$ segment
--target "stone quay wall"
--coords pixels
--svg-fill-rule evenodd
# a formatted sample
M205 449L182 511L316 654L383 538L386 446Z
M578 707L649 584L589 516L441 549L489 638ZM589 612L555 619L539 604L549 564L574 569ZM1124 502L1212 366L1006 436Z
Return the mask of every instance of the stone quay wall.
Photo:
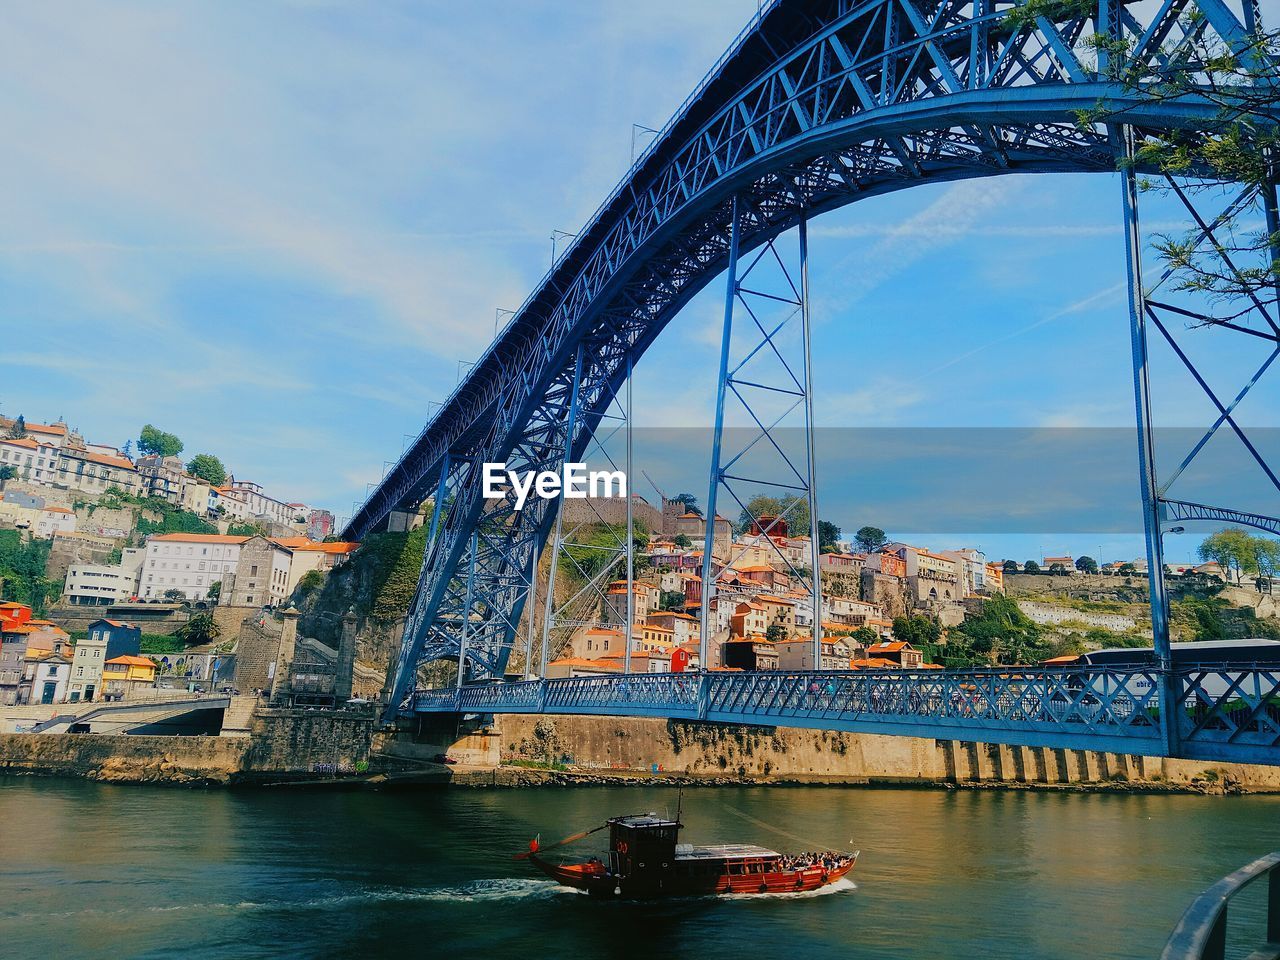
M566 763L572 770L677 775L709 779L730 778L791 782L923 785L1017 785L1048 788L1167 789L1198 791L1280 792L1280 766L1214 763L1078 750L1022 747L818 730L705 724L647 718L506 715L496 719L502 759Z
M335 711L308 711L288 709L260 709L254 717L251 737L180 736L176 737L83 734L0 734L0 774L68 776L120 783L166 783L178 785L225 785L279 782L364 773L369 769L373 716Z

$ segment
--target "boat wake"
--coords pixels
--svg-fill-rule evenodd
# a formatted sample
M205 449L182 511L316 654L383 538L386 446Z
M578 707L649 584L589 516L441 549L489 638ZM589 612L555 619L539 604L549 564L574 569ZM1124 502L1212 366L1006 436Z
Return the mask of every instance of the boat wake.
M720 895L714 899L725 900L780 900L807 899L854 891L857 887L856 883L845 877L813 890L793 892L747 893L726 894Z
M375 889L307 899L174 904L150 906L146 913L229 913L286 910L323 910L347 905L381 903L482 903L549 900L564 897L586 897L585 892L547 880L505 878L476 880L462 885L417 890L401 888ZM666 902L767 901L805 899L848 892L858 889L850 879L844 878L815 890L795 892L720 894L665 898ZM137 910L87 909L0 915L0 927L6 922L61 919L131 913ZM643 901L616 901L611 902L633 906Z
M510 879L483 879L456 886L423 889L389 888L363 890L326 896L298 899L245 900L236 902L195 902L149 906L144 912L157 914L180 913L233 913L285 910L323 910L349 905L404 902L449 903L487 903L505 901L526 901L551 899L563 896L582 896L583 892L558 884L553 880ZM83 917L122 915L139 912L134 908L107 909L90 907L78 910L0 914L0 928L7 922L45 921Z
M464 885L417 891L402 891L400 896L389 896L384 899L399 899L429 902L487 902L513 900L529 900L548 899L566 895L583 895L581 891L559 884L552 880L508 879L488 879L474 881Z

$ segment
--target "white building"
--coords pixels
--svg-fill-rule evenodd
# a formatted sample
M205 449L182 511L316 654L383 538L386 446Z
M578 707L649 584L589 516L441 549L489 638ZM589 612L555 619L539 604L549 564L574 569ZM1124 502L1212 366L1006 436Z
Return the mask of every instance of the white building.
M140 479L133 463L121 455L105 453L83 448L63 447L58 454L56 482L61 485L97 495L101 494L111 487L116 487L125 493L136 494L140 488Z
M20 685L18 699L20 703L39 704L51 704L64 702L67 696L72 662L61 651L41 651L28 654L24 663L24 675Z
M304 505L291 505L275 499L265 494L261 485L247 481L237 481L233 479L228 485L218 489L219 496L218 501L228 515L241 519L264 519L284 525L292 524L300 518L305 522L308 510Z
M229 574L234 574L241 547L250 538L241 536L175 533L149 537L146 546L146 553L141 575L139 595L142 599L160 599L169 590L180 590L188 599L198 600L207 599L209 588Z
M82 606L103 605L127 601L139 595L139 579L145 558L145 548L127 548L122 553L121 565L73 564L68 568L64 596L69 604Z
M964 578L964 595L968 596L987 591L987 561L984 553L974 548L966 548L958 550L946 550L940 551L940 555L956 560L961 566Z
M55 533L75 532L76 526L76 516L72 510L59 506L47 505L42 508L36 524L35 534L38 538L47 539L52 538Z
M54 443L42 436L29 435L20 439L5 438L0 440L0 466L9 466L13 468L17 479L44 485L50 485L55 478L57 465L58 449Z

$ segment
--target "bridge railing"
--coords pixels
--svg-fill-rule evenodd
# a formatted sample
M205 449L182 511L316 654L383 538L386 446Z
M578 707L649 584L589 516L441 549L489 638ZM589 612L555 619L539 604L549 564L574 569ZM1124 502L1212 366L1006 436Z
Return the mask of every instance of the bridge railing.
M1157 701L1153 674L1145 670L1021 671L1008 669L958 672L897 670L877 672L784 673L780 672L710 675L709 714L750 714L784 719L829 720L892 719L973 725L1076 725L1093 731L1141 728L1144 735L1152 735L1159 722L1152 709Z
M1224 960L1226 955L1228 906L1231 900L1247 886L1265 876L1268 880L1265 944L1248 956L1261 960L1280 957L1280 851L1260 858L1220 880L1194 900L1182 917L1161 954L1161 960Z
M416 692L412 708L419 712L563 713L657 716L729 722L873 730L912 735L1048 743L1133 752L1164 753L1167 740L1159 696L1159 673L1153 668L1080 667L1031 669L1007 667L964 671L914 670L800 672L785 671L634 674L488 684ZM1280 763L1280 666L1222 667L1179 670L1172 685L1181 707L1174 711L1179 742L1186 757Z
M1179 735L1182 742L1208 748L1229 746L1235 749L1247 748L1259 752L1280 751L1280 665L1258 665L1243 668L1199 667L1179 671L1178 677L1184 710L1181 714Z

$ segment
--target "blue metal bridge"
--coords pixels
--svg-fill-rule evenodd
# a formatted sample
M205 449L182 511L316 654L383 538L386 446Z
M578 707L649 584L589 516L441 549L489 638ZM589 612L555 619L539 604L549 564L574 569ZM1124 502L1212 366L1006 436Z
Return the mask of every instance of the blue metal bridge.
M1185 63L1210 40L1244 52L1260 26L1258 0L775 0L766 3L586 224L467 376L355 514L344 534L356 539L386 526L391 515L433 500L427 549L392 688L392 704L405 711L612 713L835 728L972 740L1280 762L1277 674L1266 667L1219 672L1212 678L1172 668L1160 538L1173 521L1220 519L1280 533L1276 517L1176 499L1155 475L1147 364L1148 326L1177 346L1167 312L1195 319L1195 308L1152 296L1167 277L1144 284L1135 167L1124 167L1123 211L1127 230L1141 491L1147 533L1156 655L1153 670L1002 671L797 674L681 674L502 683L526 607L534 608L536 562L556 518L551 501L483 498L478 472L487 461L520 471L554 470L583 456L637 360L687 301L717 276L727 275L725 339L708 512L732 477L719 448L726 395L737 391L727 353L733 318L746 305L746 275L783 234L799 230L801 259L791 289L808 338L807 221L857 200L923 184L1016 173L1113 171L1148 130L1204 129L1219 109L1204 97L1153 98L1120 77ZM1280 344L1274 302L1257 304L1255 328L1240 321L1214 327ZM449 658L458 663L456 688L419 690L420 665ZM1228 404L1200 383L1221 414L1188 461L1220 427L1244 435L1232 413L1253 382ZM1237 202L1261 206L1276 232L1274 186L1245 192ZM796 403L813 404L807 353L793 375ZM811 445L796 488L814 500ZM1217 221L1209 217L1197 242L1212 250ZM1108 121L1081 122L1099 103L1107 106ZM708 530L705 599L713 594ZM532 616L524 675L532 673Z

